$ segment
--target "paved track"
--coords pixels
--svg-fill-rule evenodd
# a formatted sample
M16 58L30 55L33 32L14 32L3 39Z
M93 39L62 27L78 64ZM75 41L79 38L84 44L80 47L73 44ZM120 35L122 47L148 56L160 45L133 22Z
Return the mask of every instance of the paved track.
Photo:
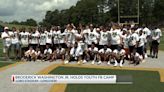
M2 71L0 71L0 92L49 92L50 88L51 88L52 84L38 84L40 85L36 84L12 84L11 80L9 79L11 79L11 75L14 74L36 74L47 67L52 65L62 63L59 61L55 62L27 62L19 64L15 66ZM128 67L147 68L163 68L164 70L164 52L160 51L159 56L159 58L157 59L148 58L146 61L148 61L137 66L127 64L129 63L127 62L125 62L124 66ZM106 63L104 63L99 66L107 66ZM85 65L89 65L91 64L90 62ZM76 62L72 62L73 65ZM111 64L110 67L112 66Z

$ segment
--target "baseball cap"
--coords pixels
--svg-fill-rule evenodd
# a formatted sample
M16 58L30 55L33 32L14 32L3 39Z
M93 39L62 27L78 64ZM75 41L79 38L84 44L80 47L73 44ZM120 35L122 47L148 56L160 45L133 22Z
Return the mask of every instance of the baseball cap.
M4 30L8 30L9 28L8 27L4 27Z

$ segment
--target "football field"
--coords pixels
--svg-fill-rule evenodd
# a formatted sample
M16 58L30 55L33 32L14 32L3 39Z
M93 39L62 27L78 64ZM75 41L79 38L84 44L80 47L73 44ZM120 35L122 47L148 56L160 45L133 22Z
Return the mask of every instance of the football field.
M107 69L103 69L89 68L91 69L86 68L68 67L58 67L50 72L50 74L59 74L70 75L68 74L75 75L87 75L85 74L93 75L91 74L97 75L101 75L99 74L106 75L115 75L119 76L119 75L123 76L127 75L131 75L133 78L132 84L68 84L65 90L65 92L102 92L100 91L107 92L162 92L164 89L164 83L160 82L160 75L158 71L152 71L134 70L129 70Z

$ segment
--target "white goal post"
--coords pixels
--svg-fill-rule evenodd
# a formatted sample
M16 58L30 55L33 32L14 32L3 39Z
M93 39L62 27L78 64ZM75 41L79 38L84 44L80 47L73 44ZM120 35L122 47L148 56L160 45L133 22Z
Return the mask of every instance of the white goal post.
M140 2L141 1L137 0L137 8L136 6L137 10L136 12L138 13L135 15L121 15L120 10L120 0L117 0L118 6L117 4L118 8L118 23L121 24L131 24L131 23L135 24L139 24L140 20ZM124 19L124 21L120 21L123 20ZM130 20L131 21L128 20L129 18ZM130 1L131 0L129 0L129 1Z

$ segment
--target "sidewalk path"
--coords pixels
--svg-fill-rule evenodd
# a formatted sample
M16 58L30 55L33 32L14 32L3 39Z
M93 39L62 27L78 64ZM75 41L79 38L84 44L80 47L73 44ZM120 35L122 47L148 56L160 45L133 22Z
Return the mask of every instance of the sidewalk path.
M38 84L40 85L36 84L12 84L11 77L11 75L16 74L14 75L19 74L25 74L23 75L28 74L28 75L32 74L35 74L47 67L54 63L53 61L53 63L47 62L30 62L26 63L23 63L5 70L0 72L0 92L48 92L49 88L50 90L51 84Z

